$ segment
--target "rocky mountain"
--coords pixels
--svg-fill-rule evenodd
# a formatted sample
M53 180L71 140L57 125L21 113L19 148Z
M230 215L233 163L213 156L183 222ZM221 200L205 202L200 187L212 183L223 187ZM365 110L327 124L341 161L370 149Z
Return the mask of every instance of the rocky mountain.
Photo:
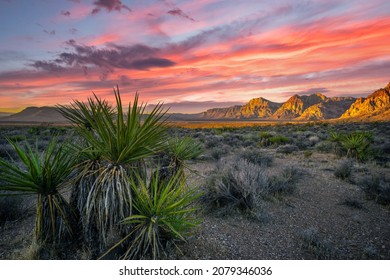
M319 104L326 101L327 97L321 94L313 94L308 96L304 95L303 96L295 95L291 97L274 113L272 117L275 119L289 120L294 119L302 115L304 111L312 105Z
M284 103L276 103L260 97L251 100L245 105L238 105L226 108L220 108L210 109L205 112L197 114L169 114L169 121L186 121L216 119L269 120L298 120L305 121L335 119L368 120L390 120L390 82L385 88L377 90L370 95L364 98L340 97L335 97L329 98L324 95L319 93L310 95L295 95L291 97ZM24 110L13 115L0 118L0 122L36 122L65 123L68 121L53 107L29 107Z
M327 98L322 102L313 105L307 108L300 116L295 119L297 120L319 120L332 119L339 118L354 102L357 98L347 97L336 97L332 98Z
M281 105L280 103L276 103L260 97L261 98L256 98L251 100L246 104L242 106L240 112L243 118L267 118L272 116L275 112Z
M28 107L20 112L19 112L6 117L1 118L0 122L31 122L64 123L69 122L59 113L55 107Z
M227 108L218 108L208 110L202 114L202 118L217 119L256 119L279 120L299 120L304 121L317 120L336 119L340 118L344 119L349 118L379 120L390 120L390 83L384 88L376 91L365 98L341 97L335 97L329 98L320 93L309 95L295 95L291 97L284 103L275 103L263 98L259 98L253 99L243 106L235 106Z
M369 95L365 98L359 98L351 105L349 109L342 114L341 118L354 118L369 119L373 117L378 118L378 116L383 115L384 118L389 115L390 105L390 83L384 88L380 89Z
M271 117L274 113L280 106L282 104L278 103L272 102L266 99L259 97L261 98L256 98L251 100L246 104L242 106L238 105L226 108L220 108L210 109L203 113L201 117L204 118L208 118L215 119L213 118L224 119L263 119Z

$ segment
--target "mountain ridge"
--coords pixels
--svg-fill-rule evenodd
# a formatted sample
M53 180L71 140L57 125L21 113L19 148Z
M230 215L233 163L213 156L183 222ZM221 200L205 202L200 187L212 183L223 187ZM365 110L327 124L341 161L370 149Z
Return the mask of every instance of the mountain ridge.
M224 108L213 108L201 113L193 114L180 114L176 113L168 114L169 120L173 121L210 120L284 120L309 121L335 119L344 120L383 120L390 121L390 83L385 87L377 90L365 97L356 98L352 97L327 97L321 93L317 93L309 95L292 95L286 102L282 103L273 102L262 97L254 98L244 105L236 105ZM55 107L43 106L45 107L28 107L20 112L7 116L1 117L0 122L14 122L69 123Z

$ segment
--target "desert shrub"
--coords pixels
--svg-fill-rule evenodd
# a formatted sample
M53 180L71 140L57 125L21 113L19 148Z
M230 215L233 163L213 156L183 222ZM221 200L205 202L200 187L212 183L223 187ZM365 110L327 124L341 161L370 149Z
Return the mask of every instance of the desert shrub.
M280 135L275 135L277 136L273 136L269 138L270 143L274 145L280 145L288 143L291 140L288 137Z
M262 139L269 139L274 136L274 134L268 131L261 131L259 134L259 138Z
M290 154L294 152L299 150L299 149L296 145L290 144L284 144L286 145L279 146L276 150L277 153Z
M308 137L309 144L310 146L314 146L316 144L320 141L320 139L317 135L313 135Z
M232 147L238 147L242 145L242 140L241 140L239 135L231 134L233 133L227 133L229 134L224 134L223 142L227 145L228 145Z
M264 154L263 152L257 149L245 149L240 152L238 156L239 157L248 161L251 163L256 164L262 166L269 166L272 164L273 160L273 158Z
M261 196L268 192L269 182L268 176L261 167L248 161L243 159L232 158L228 159L226 158L218 164L217 168L207 182L205 198L206 203L211 205L214 208L221 209L227 212L238 210L244 211L255 214L261 203Z
M334 144L332 142L328 141L322 141L318 143L314 146L314 150L315 149L318 151L326 153L332 152L334 149Z
M40 134L42 129L40 127L34 126L29 128L28 127L27 133L31 135L35 135L36 136Z
M368 199L371 199L381 204L388 205L390 204L390 180L387 179L384 174L380 175L381 174L369 174L371 175L367 175L360 180L359 184L366 195Z
M339 163L336 167L334 173L335 177L339 178L343 180L350 179L352 171L352 164L351 160L347 159L339 162Z
M137 175L137 180L131 179L131 185L133 193L133 214L125 218L121 223L128 228L129 233L109 250L105 255L117 247L121 245L125 246L125 251L121 258L126 259L143 259L148 258L157 259L161 257L162 253L166 253L166 249L168 245L178 240L185 240L193 228L199 224L195 214L197 210L195 203L199 196L198 192L194 188L187 186L184 177L180 176L180 171L168 180L161 180L157 171L150 180L146 180Z
M306 158L310 158L312 156L313 152L314 151L309 150L305 150L304 153L304 157Z
M302 247L306 254L308 259L327 260L336 258L336 255L329 242L321 237L317 229L313 227L310 227L302 232L301 237L302 243Z
M363 209L363 203L358 200L348 197L344 199L341 204L342 205L355 209Z
M289 194L293 193L296 188L296 183L297 181L300 177L302 173L300 170L293 166L287 166L282 169L277 175L270 176L268 189L267 190L267 196L277 196L281 194Z
M221 159L223 156L227 155L229 151L227 147L225 146L221 146L223 147L216 147L212 149L211 149L210 153L211 157L217 160Z
M294 190L296 181L299 177L299 171L293 167L286 167L277 175L271 176L265 169L242 158L236 157L226 158L218 164L216 169L208 179L205 192L204 201L213 208L217 209L223 213L229 213L236 210L242 211L251 215L257 218L261 215L263 200L267 200L272 196L290 193Z
M272 143L270 139L271 138L273 137L273 134L267 131L263 131L259 133L260 141L259 139L258 145L262 147L266 147L272 145Z
M206 138L205 147L209 149L210 148L212 148L217 147L221 145L222 141L221 137L216 136L212 135L212 136Z

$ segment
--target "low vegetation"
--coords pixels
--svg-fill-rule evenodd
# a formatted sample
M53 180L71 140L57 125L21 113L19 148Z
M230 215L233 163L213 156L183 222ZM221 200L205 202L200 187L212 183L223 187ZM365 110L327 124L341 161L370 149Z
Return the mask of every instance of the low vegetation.
M115 89L116 102L112 105L94 96L85 103L76 101L69 106L62 106L58 109L74 124L70 127L49 127L45 126L1 128L0 149L0 219L2 258L113 259L303 259L388 259L389 203L390 199L388 171L390 159L388 144L390 127L388 123L324 123L320 122L279 124L255 123L240 127L236 122L230 127L210 123L207 127L180 128L167 125L164 112L159 104L150 114L145 114L145 105L138 104L138 95L129 106L123 107L119 91ZM27 254L27 243L38 248L33 256Z

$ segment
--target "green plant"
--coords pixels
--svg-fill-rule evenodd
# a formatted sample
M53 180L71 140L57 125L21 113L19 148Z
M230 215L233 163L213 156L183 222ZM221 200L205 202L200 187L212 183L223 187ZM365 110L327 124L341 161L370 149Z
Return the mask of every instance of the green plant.
M328 140L332 143L333 143L333 150L336 155L336 156L341 157L343 154L343 148L341 144L342 139L346 136L342 133L331 131L329 134Z
M57 143L55 139L50 142L42 155L38 151L37 146L34 150L27 142L23 147L15 142L9 141L21 161L22 166L15 163L10 163L0 159L0 172L2 184L0 186L0 190L7 191L7 195L14 194L37 194L36 208L35 239L39 245L44 243L56 244L73 235L77 229L77 217L69 205L59 191L66 186L75 162L75 157L71 156L67 151L66 146Z
M259 133L260 138L266 138L264 139L270 138L274 135L273 134L267 131L263 131Z
M279 144L285 144L289 142L290 140L289 138L281 135L275 135L277 136L273 136L268 140L272 143L271 144L281 145Z
M355 132L350 134L343 137L340 141L341 145L347 150L347 157L353 158L357 160L366 160L369 154L369 148L370 144L372 141L372 134L364 132Z
M186 166L185 161L189 160L194 159L200 155L203 151L201 144L188 136L183 138L175 137L168 139L168 140L164 149L163 154L169 158L169 162L168 166L162 166L171 170L171 174L173 175L183 170ZM184 175L184 173L181 174Z
M114 109L109 105L107 101L103 100L103 101L97 99L93 99L89 98L87 104L77 100L74 100L72 104L68 105L57 105L56 107L59 112L67 119L73 124L86 129L91 130L95 122L94 116L97 114L104 114L104 110L111 118L115 117Z
M82 223L86 240L96 240L98 245L90 245L104 249L107 245L109 236L116 230L121 230L118 226L119 222L132 213L132 193L129 180L134 172L146 174L142 162L148 157L153 155L162 150L166 141L164 132L166 131L164 113L161 104L157 105L150 113L145 114L146 104L138 105L138 93L134 98L133 104L129 104L127 112L124 112L118 87L114 92L116 102L114 118L112 108L94 94L94 99L90 98L87 105L77 101L70 107L61 109L68 119L75 120L77 132L82 138L85 145L79 145L78 149L85 159L79 166L76 188L82 188L86 191L79 191L87 197L78 199L84 206L79 206ZM80 121L84 119L88 125Z
M160 180L159 175L157 170L152 177L149 182L138 175L135 176L137 180L131 179L131 185L133 193L133 205L134 209L133 214L123 219L122 225L127 226L130 232L102 256L103 257L120 245L128 246L122 256L123 259L146 258L158 259L165 250L168 243L178 240L185 240L187 236L193 228L199 224L195 214L197 210L195 203L199 195L195 189L187 186L185 180L179 172L168 180Z

